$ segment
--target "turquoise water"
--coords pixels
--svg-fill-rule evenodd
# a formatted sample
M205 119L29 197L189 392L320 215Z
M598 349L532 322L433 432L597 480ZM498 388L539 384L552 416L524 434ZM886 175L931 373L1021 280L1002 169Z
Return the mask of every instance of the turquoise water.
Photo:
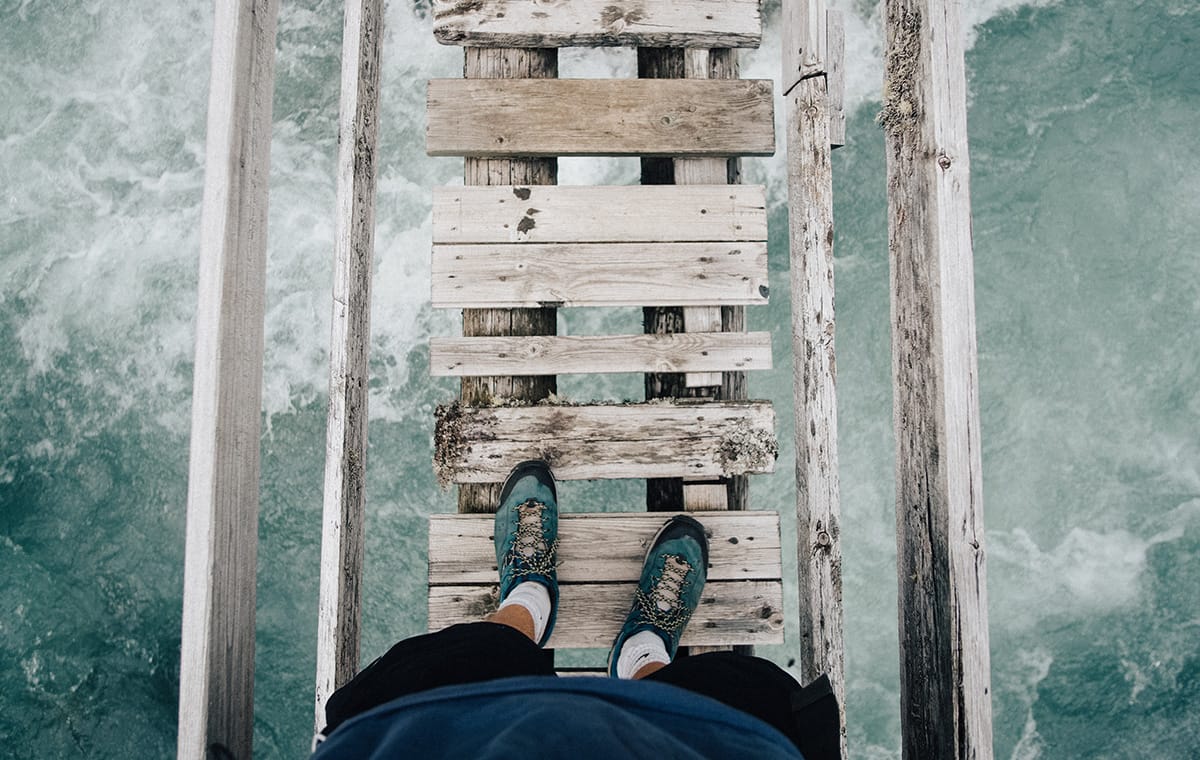
M1200 4L1196 0L982 1L965 8L972 27L968 64L996 754L1005 758L1195 758L1200 737L1200 233ZM0 0L0 502L0 757L169 756L174 750L193 328L211 8L144 2ZM303 0L282 7L273 154L257 641L256 750L262 758L303 755L311 725L341 3ZM453 509L452 496L436 490L429 464L432 410L455 386L428 379L426 339L454 331L453 318L427 308L429 186L458 177L459 162L422 156L424 78L456 75L459 53L433 44L427 19L403 1L389 9L375 300L364 657L423 629L424 515ZM850 737L856 758L897 758L899 742L886 228L882 135L873 123L880 86L878 11L871 0L841 3L849 15L849 144L836 154L839 397ZM752 396L774 399L789 442L788 304L779 297L750 316L752 328L776 330L776 370L751 379ZM564 182L632 182L630 162L563 162ZM630 53L564 56L563 76L630 72ZM563 492L569 509L639 497L634 487L573 484ZM567 378L561 386L573 398L636 395L637 379L616 377L600 384ZM754 485L755 505L789 511L793 494L787 469ZM563 331L635 326L635 313L565 313ZM782 162L746 161L751 181L766 182L781 204ZM747 76L773 76L772 44L745 64ZM786 249L774 245L772 292L786 293ZM783 241L786 221L777 204L771 234ZM791 648L766 652L786 666Z

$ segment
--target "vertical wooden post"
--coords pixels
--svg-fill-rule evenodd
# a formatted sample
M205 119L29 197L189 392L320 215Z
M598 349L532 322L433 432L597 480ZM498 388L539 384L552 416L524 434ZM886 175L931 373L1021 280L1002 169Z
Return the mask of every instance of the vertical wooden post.
M837 430L833 245L834 241L828 60L813 53L812 29L821 29L822 57L826 12L821 0L784 0L785 19L791 20L784 30L785 60L785 75L795 78L787 90L790 263L797 503L797 564L799 576L800 657L802 681L808 683L827 673L839 703L843 757L845 753L845 696Z
M178 757L202 759L214 752L247 759L252 751L256 565L268 195L277 0L220 0L215 7L202 220L188 496L181 651Z
M887 0L886 90L880 121L886 133L888 175L893 335L894 417L896 444L896 492L903 743L905 758L991 758L992 752L989 657L984 557L980 441L963 39L958 0Z
M335 260L330 357L330 373L323 516L315 704L317 730L325 726L325 704L329 696L356 674L359 662L361 585L364 548L365 472L367 450L370 319L382 30L382 0L346 0L344 17L335 234Z

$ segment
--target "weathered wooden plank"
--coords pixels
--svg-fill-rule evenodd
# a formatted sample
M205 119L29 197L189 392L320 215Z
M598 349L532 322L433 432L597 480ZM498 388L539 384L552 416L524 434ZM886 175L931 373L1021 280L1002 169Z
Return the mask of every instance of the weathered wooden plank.
M434 244L618 242L732 242L767 240L767 218L764 186L695 185L686 187L650 186L436 187L433 192L432 235Z
M781 88L785 96L803 79L827 73L827 16L825 0L782 0L783 24L781 32L782 42L782 67Z
M657 513L563 513L559 518L558 576L560 583L609 582L637 582L649 543L671 514ZM781 575L779 516L774 512L741 511L737 512L691 512L704 525L710 545L709 580L778 580ZM434 586L497 582L492 516L458 515L432 515L429 522L429 584Z
M886 75L881 123L885 131L889 196L889 246L891 266L896 488L903 750L905 757L989 758L993 756L976 345L966 95L960 3L953 0L888 0Z
M215 4L200 241L200 257L184 571L177 757L196 760L220 753L249 758L252 750L257 536L266 254L277 0L243 0Z
M458 405L437 408L434 468L441 482L501 482L514 465L528 459L542 459L550 463L559 480L694 476L703 477L773 471L777 448L774 436L774 412L769 402L655 403L644 404L470 408Z
M557 77L557 49L497 49L465 48L464 53L464 77L486 79L513 77L537 79ZM538 186L555 184L557 180L557 158L469 158L464 159L464 180L466 185ZM552 308L529 309L463 309L463 336L518 335L553 335L557 330L556 310ZM501 400L538 401L556 392L556 379L552 376L523 376L463 377L459 396L466 404L488 404ZM501 483L465 484L459 488L458 509L463 512L487 512L493 510Z
M358 670L361 614L361 585L364 547L365 477L367 442L370 316L380 78L380 53L383 21L381 0L352 0L345 5L343 41L336 214L335 221L335 260L321 557L321 574L318 619L315 719L317 731L325 726L325 703L329 696L353 677Z
M635 155L698 156L769 155L774 152L772 81L768 80L621 80L583 79L561 80L479 80L435 79L428 83L427 153L432 156L612 156Z
M799 614L801 681L806 684L827 673L838 698L845 744L844 698L845 694L838 469L834 289L832 173L826 77L803 79L788 97L788 146L790 266L792 301L793 391L794 395L797 504L797 560L800 594Z
M845 31L842 11L830 10L827 13L827 44L828 65L827 84L830 121L830 145L835 148L843 146L846 141L845 85Z
M722 327L722 318L721 307L717 306L684 307L684 324L686 332L695 333L705 333L720 332ZM686 374L685 383L689 387L700 387L721 386L722 376L720 372L701 372L691 371Z
M545 375L640 372L666 372L770 369L772 363L770 333L715 334L692 334L601 336L563 336L434 338L430 339L430 372L434 376L498 375L508 373Z
M769 299L766 243L743 243L679 243L654 245L653 256L647 256L645 244L584 244L562 245L525 244L433 246L432 305L439 308L490 307L764 304Z
M728 509L728 496L726 484L718 481L698 482L691 482L686 478L683 483L683 499L684 509L690 512L695 511L723 510Z
M762 34L760 0L572 0L472 0L433 0L434 36L440 43L481 47L546 48L576 46L719 47L725 48L759 47Z
M783 643L782 583L773 581L715 581L706 584L699 607L682 635L682 645L770 644ZM610 647L630 607L636 587L636 583L582 583L560 585L560 602L557 624L547 646L556 649ZM429 600L429 630L459 623L478 621L495 609L498 603L498 586L488 585L431 586Z

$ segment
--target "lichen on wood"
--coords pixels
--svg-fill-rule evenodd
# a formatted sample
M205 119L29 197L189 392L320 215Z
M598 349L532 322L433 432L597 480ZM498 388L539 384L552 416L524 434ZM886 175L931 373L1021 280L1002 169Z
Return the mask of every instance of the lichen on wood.
M765 470L778 456L778 441L774 435L764 430L743 426L722 438L719 451L722 464L728 472L749 472Z
M885 64L885 77L882 108L877 117L877 122L890 136L901 139L916 132L920 117L916 77L921 49L921 16L919 10L901 7L899 3L888 3L889 26L889 35Z

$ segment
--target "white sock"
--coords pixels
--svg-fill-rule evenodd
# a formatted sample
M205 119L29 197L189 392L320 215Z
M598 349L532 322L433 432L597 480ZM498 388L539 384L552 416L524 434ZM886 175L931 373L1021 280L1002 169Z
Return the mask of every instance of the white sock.
M540 583L534 582L523 582L515 586L497 609L502 609L511 605L517 605L527 610L533 619L534 627L534 641L540 641L544 633L552 608L551 601L548 589Z
M616 670L618 678L630 679L645 665L651 663L660 663L669 664L671 660L661 638L652 631L641 631L625 640L618 657Z

